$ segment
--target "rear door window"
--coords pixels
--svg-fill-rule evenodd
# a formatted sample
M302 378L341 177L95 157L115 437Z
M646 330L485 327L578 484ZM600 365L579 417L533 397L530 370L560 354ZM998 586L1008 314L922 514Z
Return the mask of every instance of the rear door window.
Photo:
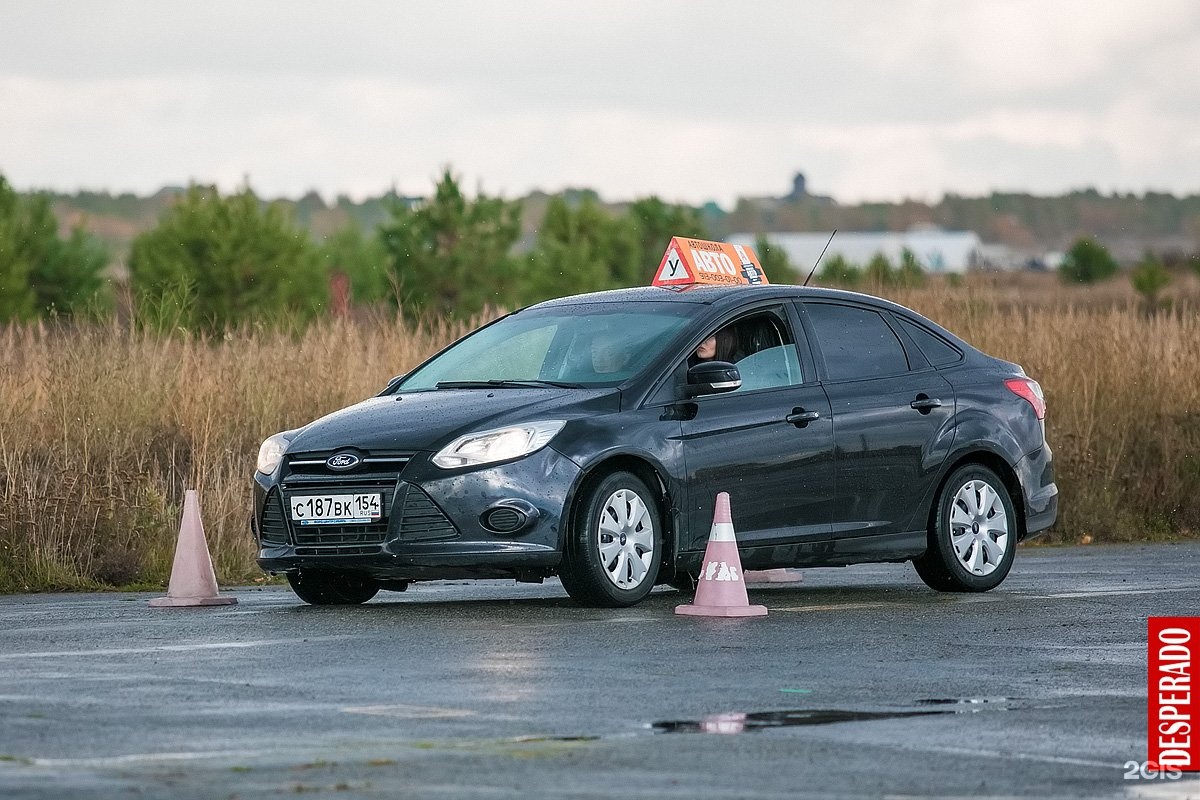
M906 373L910 368L902 343L881 315L872 309L853 306L827 303L804 303L805 309L825 362L828 380L864 379Z
M933 366L943 366L957 362L962 359L962 354L959 350L939 336L921 326L910 321L898 315L894 315L904 330Z

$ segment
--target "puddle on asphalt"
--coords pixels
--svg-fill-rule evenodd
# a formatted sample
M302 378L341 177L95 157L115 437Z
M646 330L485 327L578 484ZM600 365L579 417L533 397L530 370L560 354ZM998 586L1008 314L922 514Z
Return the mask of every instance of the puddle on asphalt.
M917 705L934 705L946 707L935 709L875 711L824 709L787 710L760 712L732 712L710 715L698 720L680 720L655 722L648 727L656 733L703 733L730 734L749 733L786 727L821 725L890 719L974 713L985 709L1000 711L1009 710L1003 704L1008 702L1009 698L968 698L964 699L928 699L918 701Z

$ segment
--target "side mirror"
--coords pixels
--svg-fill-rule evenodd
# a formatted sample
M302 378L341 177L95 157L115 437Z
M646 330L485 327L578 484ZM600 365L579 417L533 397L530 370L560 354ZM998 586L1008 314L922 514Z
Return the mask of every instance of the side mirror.
M390 379L387 385L380 396L392 393L398 384L407 377L408 373L397 375Z
M742 381L738 368L732 363L721 361L707 361L695 365L688 370L685 394L689 397L693 397L735 391L741 387Z

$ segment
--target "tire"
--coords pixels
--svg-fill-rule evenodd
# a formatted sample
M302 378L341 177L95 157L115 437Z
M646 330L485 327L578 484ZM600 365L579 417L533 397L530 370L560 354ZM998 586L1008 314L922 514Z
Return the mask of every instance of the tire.
M365 603L376 595L380 588L377 582L361 574L350 572L311 570L299 570L295 572L288 572L286 576L292 589L301 600L312 605L355 605Z
M560 577L565 589L574 600L584 605L599 607L627 607L639 602L650 593L656 582L662 556L662 517L659 499L640 478L630 472L618 471L605 476L585 490L573 515L571 527L567 534L566 551Z
M1010 494L996 473L982 465L968 464L955 470L944 483L936 501L929 531L929 545L925 554L912 560L918 574L929 587L943 592L982 592L995 588L1005 579L1013 563L1019 528L1019 522Z

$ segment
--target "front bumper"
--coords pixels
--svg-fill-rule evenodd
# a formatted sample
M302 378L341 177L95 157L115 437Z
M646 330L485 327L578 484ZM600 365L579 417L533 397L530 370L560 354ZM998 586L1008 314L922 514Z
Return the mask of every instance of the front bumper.
M513 462L468 470L445 471L429 463L430 453L417 453L399 469L388 472L293 472L287 459L274 476L255 475L253 531L259 546L258 564L268 572L286 572L304 568L354 570L382 580L428 580L468 577L505 577L527 572L547 574L560 562L562 514L580 471L577 465L548 446ZM288 518L289 498L295 495L377 491L383 495L383 518L372 524L336 526L300 526ZM521 528L505 534L485 527L480 515L505 500L536 509Z

